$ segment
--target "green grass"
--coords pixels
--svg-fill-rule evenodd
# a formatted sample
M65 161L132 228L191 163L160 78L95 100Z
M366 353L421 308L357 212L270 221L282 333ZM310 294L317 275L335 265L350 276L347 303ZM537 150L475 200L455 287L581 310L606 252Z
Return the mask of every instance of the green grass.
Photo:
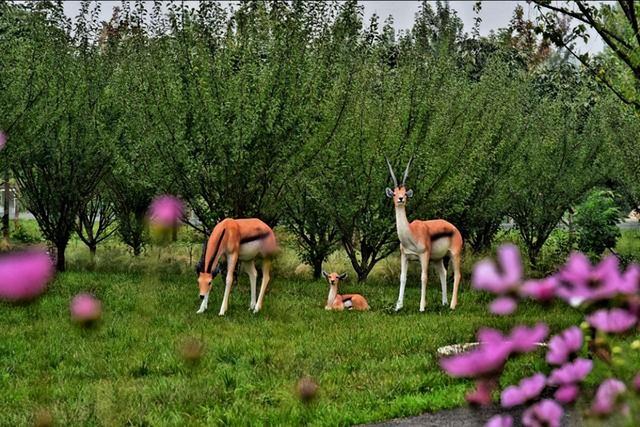
M375 421L459 406L471 382L449 378L440 371L435 353L439 346L473 340L476 329L484 324L506 329L517 322L532 324L545 319L555 331L578 320L580 315L560 305L545 309L537 305L521 304L517 316L507 319L493 317L485 311L489 296L470 290L468 282L463 283L459 308L454 312L440 306L439 285L430 283L428 313L418 314L419 291L414 279L408 286L404 311L398 314L389 311L397 296L396 283L345 284L344 291L365 293L373 309L365 313L324 311L323 306L328 286L320 282L275 278L261 313L255 316L248 311L248 283L244 275L232 294L229 311L224 319L217 316L222 294L220 282L217 278L207 313L195 315L199 303L194 275L90 273L71 272L59 275L46 294L29 306L0 305L0 425L28 425L39 407L50 411L58 425L346 425ZM77 328L69 321L68 303L80 291L93 291L104 303L104 316L97 328L88 330ZM503 379L506 384L545 366L540 353L510 363ZM307 407L294 394L295 382L303 375L311 375L320 386L317 400ZM180 357L179 344L191 336L204 341L204 353L197 365L191 366Z

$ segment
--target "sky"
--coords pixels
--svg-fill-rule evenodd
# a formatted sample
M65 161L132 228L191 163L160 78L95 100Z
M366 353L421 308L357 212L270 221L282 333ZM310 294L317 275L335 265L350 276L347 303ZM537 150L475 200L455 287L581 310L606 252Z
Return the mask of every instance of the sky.
M525 1L482 1L482 8L479 15L482 20L480 27L480 35L487 35L490 31L506 26L511 18L516 5L520 4L524 9L526 17L534 18L536 13L535 7ZM397 30L412 28L415 15L419 8L420 1L360 1L365 11L365 20L369 19L374 12L384 19L391 14L394 18L394 24ZM455 10L461 18L464 24L464 30L469 33L473 25L476 14L472 9L476 1L450 1L451 8ZM580 51L589 51L594 53L602 50L603 44L598 35L593 32L587 45L578 45ZM108 20L111 15L112 8L120 4L120 1L102 1L101 19ZM75 1L64 1L65 14L72 17L78 14L79 2Z

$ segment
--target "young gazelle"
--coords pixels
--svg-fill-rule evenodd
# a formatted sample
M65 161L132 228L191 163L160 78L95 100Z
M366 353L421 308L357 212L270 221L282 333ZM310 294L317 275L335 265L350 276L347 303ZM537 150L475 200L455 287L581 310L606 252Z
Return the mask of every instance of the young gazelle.
M222 317L227 311L231 289L234 277L234 272L238 261L242 262L243 266L249 277L251 285L251 296L250 309L256 313L260 311L270 277L271 257L277 252L277 245L275 235L271 228L259 219L253 218L249 219L225 219L215 226L208 241L205 245L202 256L196 268L200 293L201 304L197 313L203 313L207 308L211 282L219 271L219 264L221 257L225 257L227 261L226 285L223 300L219 313ZM256 303L256 290L257 272L254 261L258 258L262 258L262 266L263 274L260 292Z
M324 271L322 271L323 276L328 280L330 287L327 302L325 309L330 310L343 311L344 309L360 311L364 311L370 309L366 299L362 295L356 294L348 294L342 295L338 294L338 289L340 281L346 279L347 275L346 273L340 275L335 272L329 274Z
M426 308L426 289L429 263L433 263L439 275L442 289L442 304L447 305L447 287L446 278L447 274L443 259L448 254L453 261L454 275L454 284L450 308L455 310L458 300L458 290L460 279L460 267L463 242L461 234L454 225L442 219L429 220L425 221L415 220L409 223L406 214L405 208L408 198L412 197L414 191L406 189L405 185L412 159L410 159L405 170L402 183L398 184L391 165L387 159L390 174L394 184L395 189L386 188L386 195L394 200L397 231L400 242L401 263L400 286L399 295L395 311L402 309L407 275L408 259L419 259L421 266L421 289L420 312L424 312Z

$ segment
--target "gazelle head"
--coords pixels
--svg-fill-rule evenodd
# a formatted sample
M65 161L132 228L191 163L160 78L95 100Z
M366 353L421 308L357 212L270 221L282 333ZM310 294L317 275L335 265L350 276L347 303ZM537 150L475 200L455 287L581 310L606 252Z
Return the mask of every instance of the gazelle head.
M411 157L406 167L401 184L398 184L397 180L394 173L393 169L388 159L385 158L389 169L390 174L394 184L394 189L386 188L386 194L389 198L393 198L394 204L396 207L406 205L407 199L413 196L413 190L406 188L405 184L413 157Z
M336 287L338 286L340 281L345 280L347 277L347 273L339 274L335 272L329 273L324 272L326 271L322 271L323 276L324 276L332 287L334 286Z
M200 260L196 265L197 280L199 288L199 295L201 300L204 299L211 289L211 284L213 280L220 272L220 265L212 272L204 272L204 261Z

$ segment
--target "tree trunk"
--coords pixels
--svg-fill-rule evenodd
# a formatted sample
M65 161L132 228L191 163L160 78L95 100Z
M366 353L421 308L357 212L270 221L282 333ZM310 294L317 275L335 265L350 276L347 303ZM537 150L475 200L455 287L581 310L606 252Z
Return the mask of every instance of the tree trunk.
M91 244L90 246L89 244L90 260L91 264L94 264L95 262L95 258L97 250L97 246L95 244Z
M19 219L20 209L18 199L19 198L15 197L13 198L14 202L14 226L16 229L19 225Z
M4 198L2 223L3 235L3 239L7 241L9 240L10 230L10 210L11 188L9 182L9 170L7 165L4 171Z
M140 255L141 253L141 246L139 245L135 245L133 248L133 253L136 257Z
M56 266L57 271L62 272L66 271L65 254L66 249L67 245L67 241L63 243L57 243L56 246L57 257Z
M321 278L322 274L322 269L323 257L321 257L316 255L313 260L312 264L313 270L313 279L317 279Z

